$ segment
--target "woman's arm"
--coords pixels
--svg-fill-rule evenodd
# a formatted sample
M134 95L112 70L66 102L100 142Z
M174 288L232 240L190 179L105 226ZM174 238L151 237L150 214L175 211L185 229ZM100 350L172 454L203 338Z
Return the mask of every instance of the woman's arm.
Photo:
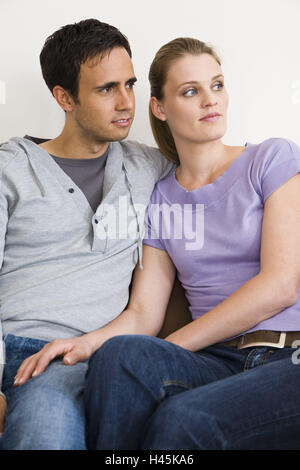
M119 335L128 334L143 334L157 336L162 326L175 277L175 268L168 254L162 250L144 245L143 250L143 270L136 268L134 273L132 289L128 308L108 325L79 337L63 340L56 340L47 344L37 353L27 358L21 365L15 379L15 385L22 385L32 376L38 375L43 372L51 361L58 356L63 356L65 365L72 365L79 361L84 361L109 338Z
M86 335L93 346L93 350L97 349L108 339L114 336L122 334L145 334L155 336L158 334L162 326L175 277L175 268L167 252L144 244L143 249L143 269L136 268L134 273L131 293L129 303L127 309L118 317L106 326L96 331L90 333Z
M297 174L270 195L265 204L261 240L261 269L257 275L244 284L225 300L201 317L168 336L166 340L190 350L195 351L242 333L253 327L262 321L274 316L285 308L296 303L300 282L300 174Z

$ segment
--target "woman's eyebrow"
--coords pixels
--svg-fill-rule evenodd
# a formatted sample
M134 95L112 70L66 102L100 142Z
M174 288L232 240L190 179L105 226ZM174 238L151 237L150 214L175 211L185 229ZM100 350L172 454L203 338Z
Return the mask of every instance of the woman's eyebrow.
M195 80L189 80L191 81L184 82L179 85L178 88L184 85L191 84L196 84L200 83L199 81ZM223 74L219 74L211 78L211 81L213 81L218 78L222 77L224 78Z

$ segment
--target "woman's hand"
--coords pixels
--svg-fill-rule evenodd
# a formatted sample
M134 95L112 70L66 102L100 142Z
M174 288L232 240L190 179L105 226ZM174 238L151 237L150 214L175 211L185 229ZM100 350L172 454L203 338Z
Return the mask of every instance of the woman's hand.
M89 342L84 336L76 338L55 340L45 345L40 351L25 359L19 368L15 377L14 385L17 386L24 384L29 378L34 377L44 372L46 368L52 360L61 355L65 365L73 365L78 362L87 360L93 352L93 348Z
M5 396L0 395L0 437L2 433L3 433L5 425L5 418L7 409L7 405L6 400L4 397Z

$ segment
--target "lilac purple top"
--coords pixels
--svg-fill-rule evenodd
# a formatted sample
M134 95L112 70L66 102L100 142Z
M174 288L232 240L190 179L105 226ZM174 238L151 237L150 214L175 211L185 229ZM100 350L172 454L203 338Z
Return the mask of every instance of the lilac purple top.
M144 243L167 252L175 265L178 277L184 288L189 302L192 318L196 319L215 307L229 296L247 281L259 273L260 265L261 232L265 201L275 190L300 171L300 148L288 139L270 138L259 144L247 143L244 151L226 170L223 174L212 183L191 191L187 190L176 181L175 170L166 178L156 184L150 202L146 219ZM283 310L276 315L260 323L250 330L300 331L300 300L299 295L297 303Z

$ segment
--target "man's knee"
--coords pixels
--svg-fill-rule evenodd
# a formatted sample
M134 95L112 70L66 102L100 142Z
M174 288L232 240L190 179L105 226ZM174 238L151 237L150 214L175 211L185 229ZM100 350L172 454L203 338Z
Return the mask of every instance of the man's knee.
M1 444L3 449L57 450L64 449L85 449L84 434L84 413L82 395L86 365L82 363L78 366L65 366L54 363L42 374L32 379L12 391L9 396L6 425Z

